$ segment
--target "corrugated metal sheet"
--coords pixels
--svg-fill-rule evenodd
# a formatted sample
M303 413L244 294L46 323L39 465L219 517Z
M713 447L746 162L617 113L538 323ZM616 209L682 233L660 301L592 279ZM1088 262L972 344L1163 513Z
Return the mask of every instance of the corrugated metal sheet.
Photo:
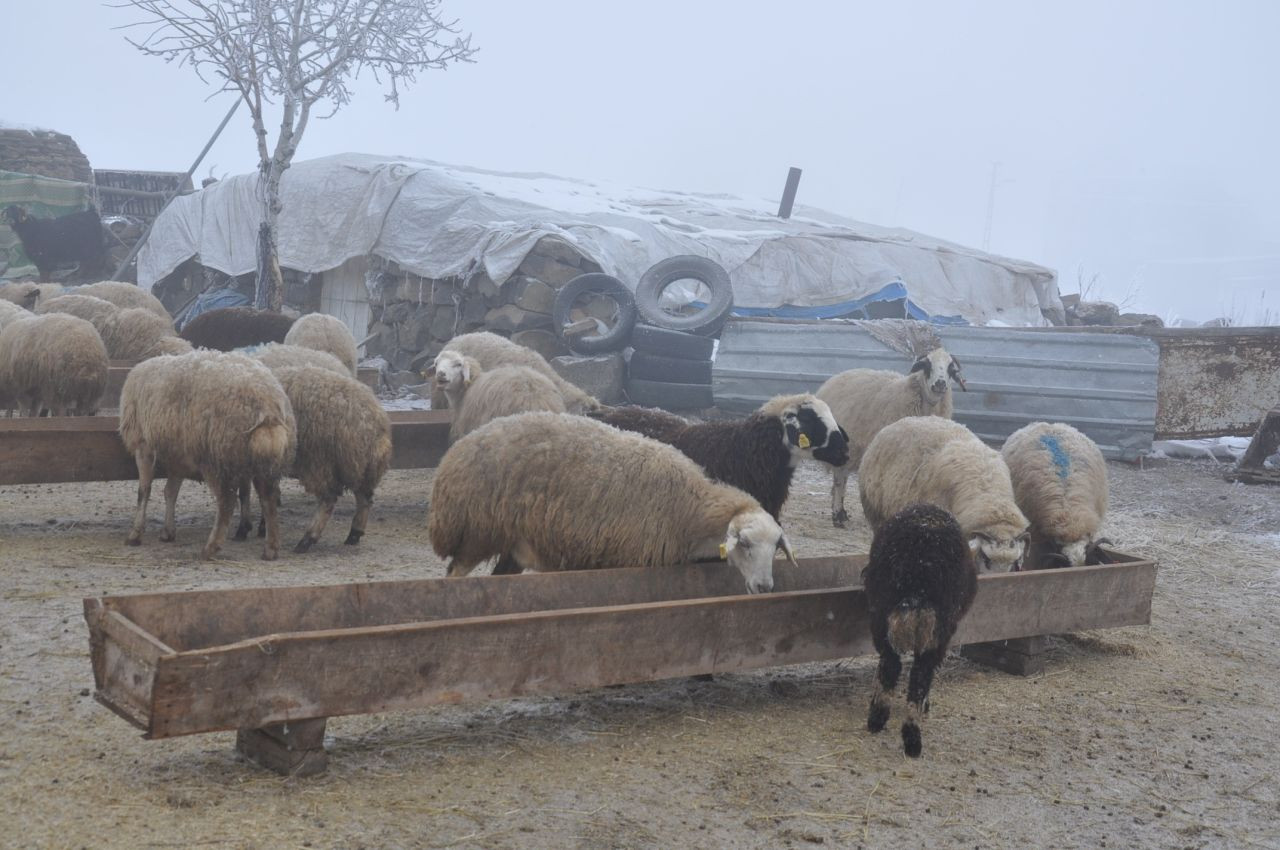
M1153 341L1140 337L1112 334L1044 334L1029 329L937 328L948 350L961 361L969 392L954 392L956 418L989 443L998 444L1023 425L1041 420L1069 423L1090 436L1108 457L1135 460L1150 449L1155 427L1159 349ZM834 320L815 322L733 319L725 328L713 373L716 404L727 410L750 410L775 394L813 391L832 374L852 368L875 368L906 372L912 359L885 347L858 325Z

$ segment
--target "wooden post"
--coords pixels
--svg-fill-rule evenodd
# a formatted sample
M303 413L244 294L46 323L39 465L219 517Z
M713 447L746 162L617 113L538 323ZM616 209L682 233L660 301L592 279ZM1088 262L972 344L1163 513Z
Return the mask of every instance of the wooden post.
M270 725L255 729L241 729L237 731L236 750L259 766L285 776L307 777L325 771L327 767L327 754L324 749L323 742L327 718L319 718Z
M778 214L779 218L788 219L791 214L801 175L801 168L791 167L788 174Z
M1010 674L1024 676L1035 675L1044 671L1044 653L1047 644L1044 636L1033 636L983 643L969 644L962 647L960 651L961 656L976 663L997 669Z

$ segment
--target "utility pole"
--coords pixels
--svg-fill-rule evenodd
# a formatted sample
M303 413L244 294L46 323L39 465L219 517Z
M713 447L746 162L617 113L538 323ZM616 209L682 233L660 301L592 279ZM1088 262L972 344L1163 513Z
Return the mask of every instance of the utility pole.
M1016 182L1012 179L999 180L997 176L1001 163L997 161L992 161L991 174L982 246L983 251L989 251L994 213L994 203L997 186Z

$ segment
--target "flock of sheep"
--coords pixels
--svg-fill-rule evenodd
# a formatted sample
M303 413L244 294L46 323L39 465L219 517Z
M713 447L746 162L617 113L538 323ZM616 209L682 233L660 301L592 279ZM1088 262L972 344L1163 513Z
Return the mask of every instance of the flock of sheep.
M780 521L795 467L804 459L823 463L832 471L832 522L848 524L843 495L850 472L857 472L864 517L875 534L864 582L880 666L867 727L883 729L904 653L914 655L902 736L908 755L921 753L919 728L934 671L975 594L977 573L1099 562L1100 529L1107 506L1106 463L1091 440L1067 425L1035 423L1017 431L997 453L952 419L952 382L964 388L959 363L940 346L918 358L907 373L853 369L832 377L814 393L775 397L742 421L691 422L660 410L605 406L559 376L540 355L492 333L456 336L434 360L433 381L453 412L451 443L434 476L428 519L429 540L452 576L464 576L491 559L494 574L726 561L740 572L750 594L771 591L776 554L796 560ZM258 492L265 559L277 558L279 479L290 474L318 501L317 513L295 551L304 552L319 538L342 492L353 491L358 506L346 543L358 543L391 454L390 424L373 392L355 379L356 349L351 335L339 321L316 313L257 334L239 327L238 352L195 348L177 336L160 302L129 284L104 282L65 293L0 287L0 395L30 415L93 414L101 396L109 358L139 359L122 388L119 429L139 469L138 504L128 543L140 543L153 477L166 475L163 541L175 538L175 502L183 479L203 480L216 498L217 518L201 555L212 558L224 541L238 502L237 540L249 535L251 490Z

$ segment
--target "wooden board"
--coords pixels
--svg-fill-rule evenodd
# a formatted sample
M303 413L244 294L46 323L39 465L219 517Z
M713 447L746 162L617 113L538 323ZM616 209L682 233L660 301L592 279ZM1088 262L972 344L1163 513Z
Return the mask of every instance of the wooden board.
M106 613L139 615L138 627L149 634L153 622L177 639L240 638L224 645L178 646L155 660L155 676L146 684L98 676L100 699L109 705L135 705L150 700L146 734L157 738L341 715L419 708L437 704L561 692L617 684L842 658L871 652L864 597L861 586L807 587L753 596L736 595L722 563L650 570L455 579L261 591L222 591L85 600L91 631ZM976 601L955 638L958 644L1148 623L1156 564L1127 557L1124 564L982 576ZM805 561L785 579L794 587L810 583L803 574L812 563L815 578L855 576L863 558ZM279 629L282 623L315 605L336 616L329 628L311 620L304 628ZM233 619L230 625L183 627L175 618ZM264 594L263 604L238 610L252 593ZM660 598L619 600L626 592L647 592ZM734 595L678 597L706 590ZM300 595L291 610L280 609L291 594ZM550 600L561 607L531 609ZM395 622L405 612L418 619ZM166 596L177 613L166 614Z
M118 409L121 390L128 373L138 361L112 360L109 364L107 385L99 407L104 410L113 410ZM368 367L357 367L357 380L376 391L379 386L380 374L379 369Z
M117 435L118 419L113 416L89 417L29 418L0 419L0 485L126 480L137 479L136 466ZM392 426L393 452L392 469L430 468L436 466L448 446L449 410L436 411L388 411Z

